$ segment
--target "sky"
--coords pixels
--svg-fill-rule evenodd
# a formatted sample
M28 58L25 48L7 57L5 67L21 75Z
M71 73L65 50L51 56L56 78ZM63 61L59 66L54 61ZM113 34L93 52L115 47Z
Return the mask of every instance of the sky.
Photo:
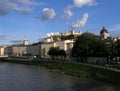
M33 43L37 42L42 38L52 33L61 32L63 33L68 30L82 31L83 33L87 31L93 33L100 35L99 34L103 26L107 29L111 37L112 36L120 36L120 9L119 11L120 5L120 0L0 0L0 45L6 45L15 44L19 43L26 38L29 40L29 43Z

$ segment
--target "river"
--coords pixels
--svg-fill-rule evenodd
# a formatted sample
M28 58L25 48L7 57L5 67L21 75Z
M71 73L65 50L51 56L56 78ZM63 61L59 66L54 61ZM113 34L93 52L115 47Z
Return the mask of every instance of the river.
M60 72L55 72L45 69L32 66L31 66L20 64L0 62L0 91L120 91L120 87L115 85L90 79L82 78L78 77L74 77L66 75Z

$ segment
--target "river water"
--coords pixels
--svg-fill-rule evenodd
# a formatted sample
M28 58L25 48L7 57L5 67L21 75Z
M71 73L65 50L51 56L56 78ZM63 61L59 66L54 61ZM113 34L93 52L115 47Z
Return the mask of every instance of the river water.
M0 91L120 91L120 87L112 84L104 83L106 82L101 82L89 79L82 78L69 76L59 72L55 72L45 69L31 66L19 64L9 63L0 63Z

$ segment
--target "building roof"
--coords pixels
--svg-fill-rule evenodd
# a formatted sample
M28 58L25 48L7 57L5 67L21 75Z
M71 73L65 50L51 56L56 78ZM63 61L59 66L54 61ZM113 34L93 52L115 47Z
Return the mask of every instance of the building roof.
M108 33L108 32L107 28L106 30L104 26L103 28L100 32L100 34L107 33Z

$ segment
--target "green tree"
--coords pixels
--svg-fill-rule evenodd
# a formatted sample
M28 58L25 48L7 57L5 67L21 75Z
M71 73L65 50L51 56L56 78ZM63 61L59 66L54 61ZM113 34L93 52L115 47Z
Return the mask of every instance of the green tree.
M113 52L115 56L119 56L120 58L120 40L116 41L116 43L114 44L114 48Z
M62 49L61 49L58 47L51 47L48 52L48 56L49 55L54 59L58 57L58 56L62 57L60 58L63 59L61 58L66 56L66 52Z
M75 56L79 58L80 57L86 57L93 56L91 57L98 56L108 56L108 54L109 54L107 45L104 41L100 40L98 36L91 33L87 33L89 32L85 33L79 36L74 45L72 51L72 56Z
M63 57L65 58L66 54L65 50L61 49L60 51L59 49L59 54L58 54L61 58L62 61Z
M48 56L49 54L54 60L57 55L58 57L59 47L51 47L48 52Z
M69 35L67 36L61 36L61 40L71 40L75 39L75 36L73 35Z

